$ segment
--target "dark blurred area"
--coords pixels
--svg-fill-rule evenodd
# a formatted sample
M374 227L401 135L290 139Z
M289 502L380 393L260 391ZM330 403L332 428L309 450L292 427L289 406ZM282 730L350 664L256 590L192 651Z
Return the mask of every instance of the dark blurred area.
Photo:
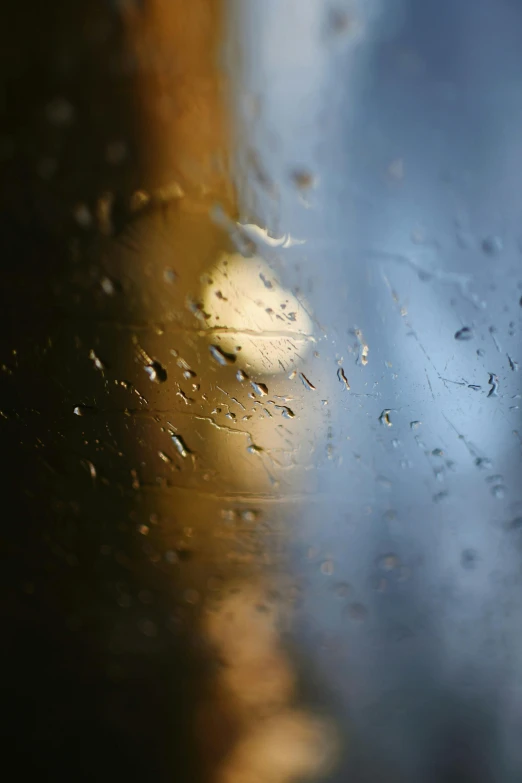
M95 301L104 296L96 263L97 241L88 236L100 194L111 193L111 232L119 233L130 215L130 196L143 181L136 138L133 86L135 71L123 34L123 2L8 2L3 5L1 34L0 241L1 274L0 295L0 394L2 455L1 488L3 511L0 537L2 558L2 757L17 775L56 780L197 780L197 756L192 747L191 717L197 650L188 650L168 602L167 568L154 568L131 531L137 527L128 514L141 514L139 503L132 505L130 483L114 481L113 471L123 449L101 421L88 417L89 403L103 391L103 380L87 371L85 360L96 336L96 313L83 313L77 290L87 290ZM75 406L86 404L86 418L73 415ZM134 606L122 615L132 593ZM95 452L106 454L102 469Z

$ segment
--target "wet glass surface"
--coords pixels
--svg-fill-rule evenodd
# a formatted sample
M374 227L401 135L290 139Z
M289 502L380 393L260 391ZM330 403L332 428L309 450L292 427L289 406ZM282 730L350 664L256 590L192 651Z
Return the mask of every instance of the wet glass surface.
M317 0L197 2L190 6L158 1L79 7L39 21L47 36L27 32L23 13L11 8L12 28L4 34L7 131L2 138L2 368L0 408L5 458L4 497L13 501L4 521L7 642L5 731L23 769L82 778L180 779L254 783L300 780L516 782L520 771L520 532L522 528L520 386L522 293L519 152L522 8L515 2L324 2Z

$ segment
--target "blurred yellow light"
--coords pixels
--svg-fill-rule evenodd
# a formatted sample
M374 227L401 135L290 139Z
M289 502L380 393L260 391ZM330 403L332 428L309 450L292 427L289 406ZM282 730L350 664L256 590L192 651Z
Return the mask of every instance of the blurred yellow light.
M270 266L261 257L246 258L238 254L222 256L207 276L203 292L203 304L205 312L209 316L206 323L213 341L227 352L234 353L241 348L238 358L242 366L260 373L273 375L287 371L304 358L314 340L312 320L302 300L281 285Z

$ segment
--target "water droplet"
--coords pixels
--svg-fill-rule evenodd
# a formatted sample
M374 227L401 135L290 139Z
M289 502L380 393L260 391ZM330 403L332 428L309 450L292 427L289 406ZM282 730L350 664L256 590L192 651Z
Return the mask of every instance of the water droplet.
M266 396L268 393L268 388L265 383L260 383L253 381L251 381L251 385L256 395L260 397Z
M194 403L194 399L187 396L185 392L181 389L180 389L176 392L176 396L179 396L187 406L191 404Z
M241 511L240 515L242 520L248 523L252 523L256 521L259 513L254 510L250 509L246 509Z
M340 35L346 32L352 32L357 25L356 21L352 14L344 9L331 8L328 13L328 26L332 34Z
M305 244L307 240L297 239L286 233L279 237L272 237L266 228L263 228L255 224L245 224L237 223L238 229L243 233L251 240L257 243L261 243L271 248L278 248L276 247L288 248L297 245Z
M380 415L379 418L380 423L384 426L390 427L393 426L392 421L391 423L390 417L391 409L384 409Z
M260 280L262 281L265 288L269 290L273 290L274 288L274 284L261 272L260 271L259 276Z
M76 223L82 228L86 229L90 227L92 223L92 216L90 211L87 205L83 203L79 203L74 207L73 212L73 216Z
M519 368L519 366L517 362L513 360L509 354L507 356L510 368L512 371L517 372Z
M503 485L496 485L491 488L491 493L494 497L498 499L502 499L505 497L505 493L506 489Z
M220 348L219 346L215 345L210 345L209 348L210 353L217 363L223 366L235 364L236 360L236 356L233 354L227 353Z
M334 564L332 560L326 560L321 564L320 568L321 572L325 575L330 576L334 573Z
M377 561L377 566L381 569L388 572L393 570L397 568L400 564L400 560L398 556L394 553L387 553L387 554L380 556Z
M188 309L196 318L204 323L210 318L210 314L205 311L203 304L199 301L194 300L188 296L186 303Z
M467 341L471 340L474 336L472 330L468 327L464 327L456 332L454 336L456 340L463 341Z
M490 397L494 397L498 396L498 377L494 374L490 373L488 382L491 388L487 396Z
M96 407L83 405L79 405L74 408L74 414L78 416L84 416L93 415L97 413Z
M281 410L283 418L291 419L295 418L295 414L293 410L287 406L284 406L276 405L274 409Z
M97 355L93 349L91 349L89 353L89 357L93 362L94 365L96 369L102 372L106 369L106 366Z
M119 386L128 391L135 394L143 404L148 404L147 400L133 385L133 384L128 381L124 380L114 380L115 385Z
M159 383L164 383L167 379L167 371L158 360L154 360L144 367L145 371L149 377L152 382Z
M295 169L291 174L291 178L295 186L301 190L307 190L311 188L315 185L315 179L313 175L309 172L305 170L301 170Z
M339 582L334 585L334 591L337 597L342 598L346 598L350 594L352 590L352 586L347 582Z
M173 444L177 450L181 457L185 458L190 455L190 451L186 445L183 439L180 435L171 432L170 436Z
M482 248L485 253L489 255L496 255L503 251L503 242L501 238L494 235L484 238L482 242Z
M90 475L94 482L97 476L97 471L95 465L89 460L82 460L82 465L86 468Z
M309 390L316 390L316 388L306 376L301 372L300 371L299 376L305 388Z
M420 421L411 421L410 424L410 429L415 430L417 430L420 426L422 422Z
M369 347L364 340L362 332L359 328L355 330L355 335L359 343L360 348L358 357L357 362L363 366L367 366L368 362Z
M237 371L236 375L236 379L241 383L248 379L248 375L242 370L241 369Z
M345 608L344 612L345 616L352 620L361 622L367 619L368 611L365 606L361 603L351 603Z
M177 365L184 371L183 376L188 380L196 377L196 372L193 371L187 361L180 356L177 360Z
M162 451L160 451L159 450L158 455L162 461L168 464L170 464L172 461L170 457Z
M138 211L144 208L150 201L150 195L146 192L142 190L136 190L131 196L129 205L132 212Z
M438 448L432 450L432 456L439 457L443 457L444 455L444 453L442 449Z
M478 468L483 469L489 470L492 466L492 462L489 458L483 457L477 457L475 460L475 464Z
M471 570L475 568L478 562L478 555L476 551L472 549L464 549L461 554L461 563L462 567L466 569Z
M445 479L444 468L440 466L435 469L434 468L434 473L435 477L438 482L443 482Z
M395 180L402 180L404 176L404 163L403 159L399 158L392 161L388 166L387 172L390 177Z
M118 282L113 280L109 276L105 276L100 279L100 286L102 290L106 295L111 296L118 292L121 288Z
M260 454L264 452L263 448L255 444L250 444L247 448L247 452L249 453L256 454Z
M519 516L510 521L509 526L510 530L522 530L522 516Z
M350 388L350 385L343 368L341 367L337 370L337 374L339 381L343 383L345 387L349 392Z

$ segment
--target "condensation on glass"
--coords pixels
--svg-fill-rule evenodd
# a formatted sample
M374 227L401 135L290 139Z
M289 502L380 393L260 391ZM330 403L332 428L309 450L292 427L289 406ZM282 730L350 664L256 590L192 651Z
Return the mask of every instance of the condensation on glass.
M119 60L105 62L129 92L128 120L95 131L99 166L84 182L61 179L62 151L72 144L79 173L82 100L61 89L47 96L40 113L46 133L33 166L42 190L66 204L64 266L45 293L56 309L51 327L30 333L2 364L14 400L3 416L20 429L33 422L42 459L33 469L56 522L49 536L49 560L62 575L57 582L64 627L85 642L91 633L111 688L137 679L161 660L165 682L189 682L182 703L193 752L205 760L197 774L220 783L286 783L294 780L517 781L522 764L518 740L522 711L521 530L520 328L522 315L520 102L522 10L516 2L380 0L233 0L189 6L157 1L117 3ZM87 33L106 56L112 29L102 13ZM20 589L30 601L44 588L29 571ZM49 400L45 423L36 401L39 382ZM31 383L16 403L17 372ZM72 599L62 598L69 579Z

